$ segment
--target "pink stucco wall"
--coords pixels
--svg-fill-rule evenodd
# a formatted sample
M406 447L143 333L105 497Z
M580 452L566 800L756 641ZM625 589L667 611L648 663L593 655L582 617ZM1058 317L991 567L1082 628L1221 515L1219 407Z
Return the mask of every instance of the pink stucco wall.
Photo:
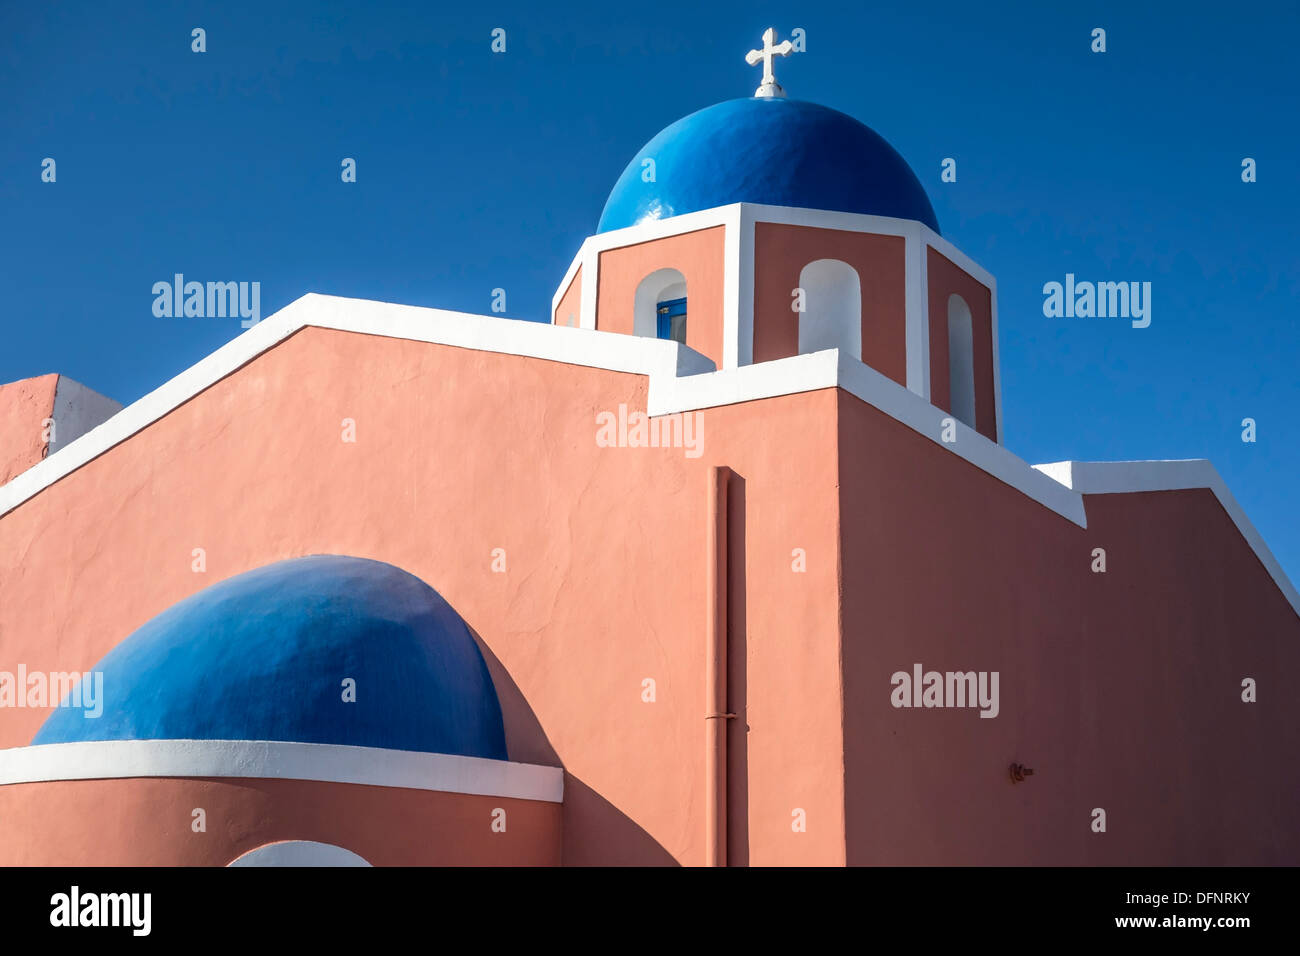
M698 458L679 448L602 448L595 443L597 412L645 408L647 381L639 376L411 341L308 328L0 519L0 609L0 667L83 671L143 622L210 583L282 558L320 552L388 560L433 584L475 629L502 700L510 759L566 768L559 855L563 863L700 863L704 857L706 526L712 465L731 467L728 698L730 863L1296 863L1300 855L1291 815L1299 794L1297 698L1278 682L1300 669L1300 622L1209 491L1090 496L1085 531L848 394L830 389L700 411ZM26 825L99 805L143 827L150 812L192 804L192 781L0 786L0 818ZM203 796L237 819L262 821L220 854L278 839L322 839L386 861L383 831L330 839L326 822L353 805L322 784L318 829L289 832L291 798L251 782L217 781ZM926 669L999 671L1001 715L988 721L972 710L892 709L889 676L919 661ZM46 712L0 709L0 747L25 746ZM76 823L58 861L89 862L91 831ZM1012 785L1006 770L1015 761L1036 769L1029 781ZM1260 681L1259 703L1240 702L1241 679ZM1108 833L1090 832L1092 808L1107 809ZM1092 548L1107 548L1108 572L1090 572ZM207 573L192 572L193 548L206 549ZM16 859L36 860L39 847L19 841ZM342 442L342 419L354 419L357 442ZM505 549L506 571L493 571L493 549Z
M1080 528L846 393L839 398L843 520L845 745L848 861L855 864L1267 865L1300 863L1295 807L1300 804L1300 700L1286 682L1300 670L1300 620L1209 490L1087 496L1088 529ZM1000 672L1000 715L988 720L971 709L894 709L890 675L920 662L927 670ZM1248 676L1259 681L1258 703L1243 703L1241 681ZM1036 771L1026 781L1012 784L1008 767L1015 761ZM1107 833L1092 833L1093 808L1107 811ZM1106 549L1107 572L1092 572L1092 550Z
M635 292L642 279L660 269L671 268L681 272L686 281L688 302L687 345L722 367L725 226L718 226L603 251L599 255L599 268L596 321L598 330L632 334Z
M792 311L792 290L799 285L803 268L818 259L833 259L845 262L857 272L861 291L862 361L899 383L906 385L905 239L899 236L887 236L828 229L759 222L755 224L754 247L754 315L753 358L756 363L799 354L799 314Z
M579 327L581 322L582 267L579 266L567 289L562 296L552 317L552 323L556 325Z
M260 845L287 840L306 840L342 846L377 866L558 865L561 851L561 807L557 804L508 798L372 786L276 779L239 779L138 778L18 784L0 787L0 865L83 866L223 866ZM495 809L505 810L503 831L491 828ZM194 809L203 809L204 832L194 832Z
M0 484L4 484L44 458L48 442L45 421L53 416L58 374L49 374L0 385Z
M733 595L748 615L748 635L732 649L745 673L749 709L730 731L742 834L752 863L840 863L844 859L833 389L703 411L699 458L680 448L601 448L595 443L597 411L645 408L647 380L639 376L409 341L310 328L301 331L132 438L0 517L0 593L23 598L0 602L0 646L4 661L37 670L84 670L148 619L204 586L269 562L310 553L349 554L391 562L435 586L477 632L504 705L510 759L566 767L562 857L566 863L700 863L703 844L705 523L711 465L729 464L741 482ZM0 709L0 746L24 746L46 716L41 710ZM207 573L191 571L194 548L206 549ZM807 572L792 572L792 549L807 551ZM807 812L807 833L790 828L795 807ZM340 440L345 417L356 421L356 443ZM505 549L507 572L492 571L494 548ZM646 678L656 681L655 703L641 700Z

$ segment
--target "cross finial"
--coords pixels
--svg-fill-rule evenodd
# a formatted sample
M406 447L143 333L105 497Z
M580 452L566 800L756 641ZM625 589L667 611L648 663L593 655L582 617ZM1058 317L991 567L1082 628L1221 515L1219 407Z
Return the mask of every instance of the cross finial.
M785 97L784 89L776 82L773 70L772 61L774 56L787 56L792 52L793 46L790 40L783 41L779 44L775 44L776 31L769 27L762 35L763 47L757 50L751 50L746 56L746 63L752 66L762 60L764 68L762 83L755 93L755 97Z

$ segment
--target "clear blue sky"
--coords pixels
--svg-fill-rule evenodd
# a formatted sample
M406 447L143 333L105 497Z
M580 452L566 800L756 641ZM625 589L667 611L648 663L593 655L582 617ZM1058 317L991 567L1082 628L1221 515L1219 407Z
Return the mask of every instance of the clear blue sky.
M509 315L544 320L554 289L626 162L660 127L697 108L754 91L759 74L742 60L765 26L806 30L808 51L781 63L777 73L791 95L847 111L883 134L913 166L933 201L944 235L998 277L1005 443L1028 461L1209 457L1295 581L1300 581L1298 398L1300 267L1300 101L1296 71L1300 18L1296 3L894 3L742 2L390 4L257 2L0 4L0 300L4 307L0 382L56 371L129 403L241 332L237 320L154 318L152 284L172 276L261 282L263 316L311 291L487 313L493 287L507 290ZM1083 279L1151 281L1152 326L1137 331L1120 319L1045 319L1041 286L1070 272ZM358 183L340 183L342 157L357 158ZM958 183L940 183L940 161L958 159ZM1090 53L1090 30L1105 27L1109 52ZM489 51L492 28L507 29L507 54ZM191 53L190 30L206 29L208 53ZM1241 182L1242 158L1258 160L1258 183ZM57 183L40 182L41 159L57 159ZM1258 443L1240 441L1242 418L1258 421Z

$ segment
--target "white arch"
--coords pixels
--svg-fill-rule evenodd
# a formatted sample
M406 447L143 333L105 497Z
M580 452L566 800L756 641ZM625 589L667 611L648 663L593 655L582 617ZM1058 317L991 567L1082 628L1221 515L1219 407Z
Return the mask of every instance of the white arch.
M245 853L229 863L229 867L371 867L370 863L356 853L334 845L312 841L280 841L263 845Z
M798 350L800 354L835 348L846 352L858 360L862 360L862 301L859 275L853 267L840 260L820 259L807 264L800 272L799 287L803 292L804 311L798 317Z
M972 313L965 300L957 294L951 294L948 300L948 344L950 399L950 411L954 417L971 427L976 427Z
M664 268L655 271L643 278L637 287L634 298L633 334L653 338L657 338L657 316L656 307L659 302L687 296L686 279L680 271L670 268Z

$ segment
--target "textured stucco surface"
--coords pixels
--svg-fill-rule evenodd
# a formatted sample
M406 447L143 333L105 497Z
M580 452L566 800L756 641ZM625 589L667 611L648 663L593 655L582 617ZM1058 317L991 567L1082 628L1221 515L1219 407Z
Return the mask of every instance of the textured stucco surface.
M844 860L834 464L835 390L825 390L702 412L700 457L679 448L597 447L595 413L645 407L647 380L641 376L396 339L309 328L301 331L165 417L0 517L0 592L27 596L0 604L3 658L35 670L85 670L142 623L211 582L284 558L314 553L346 554L386 561L435 586L477 634L500 698L511 760L565 766L564 861L571 862L698 863L703 857L705 523L709 467L726 463L744 480L742 599L750 629L735 651L746 662L749 708L732 757L747 783L748 854L753 862L836 863ZM0 746L25 746L47 713L35 708L0 709ZM807 573L791 572L791 551L798 546L808 553ZM807 810L808 833L791 832L792 809ZM207 573L192 571L194 548L205 549ZM344 418L355 421L356 443L342 441ZM644 680L655 680L655 702L642 701ZM493 571L496 548L503 549L506 571Z
M802 268L822 258L844 261L859 274L861 298L862 361L900 384L906 386L905 239L899 236L889 236L759 222L755 224L754 250L754 362L762 362L799 354L799 314L792 311L792 290L800 284Z
M716 367L722 367L725 226L717 226L603 251L599 255L599 270L597 300L597 326L598 330L632 334L634 327L634 303L637 287L643 279L659 269L671 268L683 273L687 286L688 312L686 345L713 361Z
M5 483L43 459L46 453L46 420L53 418L58 374L49 374L0 385L0 485Z
M1088 528L1079 528L847 394L840 395L840 465L844 536L844 674L848 861L876 865L1296 865L1300 858L1294 811L1300 800L1300 701L1285 681L1300 668L1300 620L1210 490L1086 496ZM969 708L892 708L890 675L920 662L927 671L999 671L1000 715L988 720ZM1241 701L1244 677L1258 680L1258 703ZM1009 780L1013 761L1036 770L1023 784ZM1091 832L1094 807L1107 811L1107 833ZM1107 571L1093 573L1093 548L1105 548Z
M0 866L225 866L239 856L267 843L285 840L310 840L344 847L377 866L504 865L557 865L560 860L560 805L500 797L345 784L267 779L138 778L19 784L0 788ZM505 810L505 831L492 830L493 810ZM196 833L194 809L203 809L206 831Z

